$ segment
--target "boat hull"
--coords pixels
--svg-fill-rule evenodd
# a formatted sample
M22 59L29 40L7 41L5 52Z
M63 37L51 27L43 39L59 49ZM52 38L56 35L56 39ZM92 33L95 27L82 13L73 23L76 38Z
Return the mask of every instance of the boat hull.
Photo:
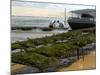
M94 19L95 18L80 18L82 19L78 18L70 18L72 19L68 19L68 23L72 29L79 29L84 28L95 27L95 23L96 23Z
M72 22L68 22L71 28L74 29L80 29L84 28L95 27L95 23L78 23Z

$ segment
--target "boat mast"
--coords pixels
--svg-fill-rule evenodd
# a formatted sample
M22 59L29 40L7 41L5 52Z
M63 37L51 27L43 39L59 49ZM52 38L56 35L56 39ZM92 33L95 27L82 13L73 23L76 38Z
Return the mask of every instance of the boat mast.
M64 20L66 26L66 7L65 9L65 16L64 14L65 18L65 22Z

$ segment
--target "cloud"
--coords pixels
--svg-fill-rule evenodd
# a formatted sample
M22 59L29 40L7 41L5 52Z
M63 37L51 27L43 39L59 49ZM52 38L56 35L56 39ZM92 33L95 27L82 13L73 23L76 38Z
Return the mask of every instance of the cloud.
M50 9L52 10L48 9L36 8L20 7L12 7L12 15L15 16L40 16L44 17L42 16L47 17L47 16L50 17L63 17L64 16L64 12L62 11L57 11Z
M44 16L44 15L48 16L57 15L55 16L59 15L57 16L64 14L64 9L66 8L67 13L69 11L83 9L95 9L95 6L91 6L79 5L65 4L61 4L47 3L34 2L30 1L31 2L27 1L13 0L12 3L12 15L18 15L22 16L20 15L24 16L22 15L26 16L24 15L29 16L34 16L35 15L40 16L38 15Z
M19 1L16 0L14 1L12 1L12 6L26 7L40 8L44 8L53 9L58 9L63 10L65 8L68 10L74 10L78 9L76 10L81 9L92 8L92 9L96 7L92 6L80 5L64 4L59 4L49 3L45 3L41 2L43 3L38 2L26 1L21 1L17 0Z

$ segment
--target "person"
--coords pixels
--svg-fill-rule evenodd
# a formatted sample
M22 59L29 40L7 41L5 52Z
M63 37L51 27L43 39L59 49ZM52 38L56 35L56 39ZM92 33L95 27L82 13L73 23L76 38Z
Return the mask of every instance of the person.
M58 21L57 19L57 23L60 23L59 19Z
M55 20L52 22L50 22L49 27L50 28L54 28L54 25L56 21Z
M59 28L59 20L56 20L54 24L54 28Z
M59 28L64 28L64 24L61 22L59 22Z

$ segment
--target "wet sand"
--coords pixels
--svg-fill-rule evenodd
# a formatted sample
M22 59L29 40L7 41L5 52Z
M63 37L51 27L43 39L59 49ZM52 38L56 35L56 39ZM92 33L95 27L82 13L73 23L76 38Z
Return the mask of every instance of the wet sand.
M17 74L21 74L34 73L39 72L39 69L38 68L26 65L14 63L14 64L11 65L11 74L13 75Z
M81 70L94 69L96 68L96 51L93 51L89 54L84 56L84 61L83 58L81 58L77 61L75 62L71 65L67 67L66 66L58 69L58 71L62 72L60 71L66 71L77 70Z
M21 68L28 67L25 65L19 64L13 63L12 65L11 63L11 68L12 72L15 72L21 69Z

